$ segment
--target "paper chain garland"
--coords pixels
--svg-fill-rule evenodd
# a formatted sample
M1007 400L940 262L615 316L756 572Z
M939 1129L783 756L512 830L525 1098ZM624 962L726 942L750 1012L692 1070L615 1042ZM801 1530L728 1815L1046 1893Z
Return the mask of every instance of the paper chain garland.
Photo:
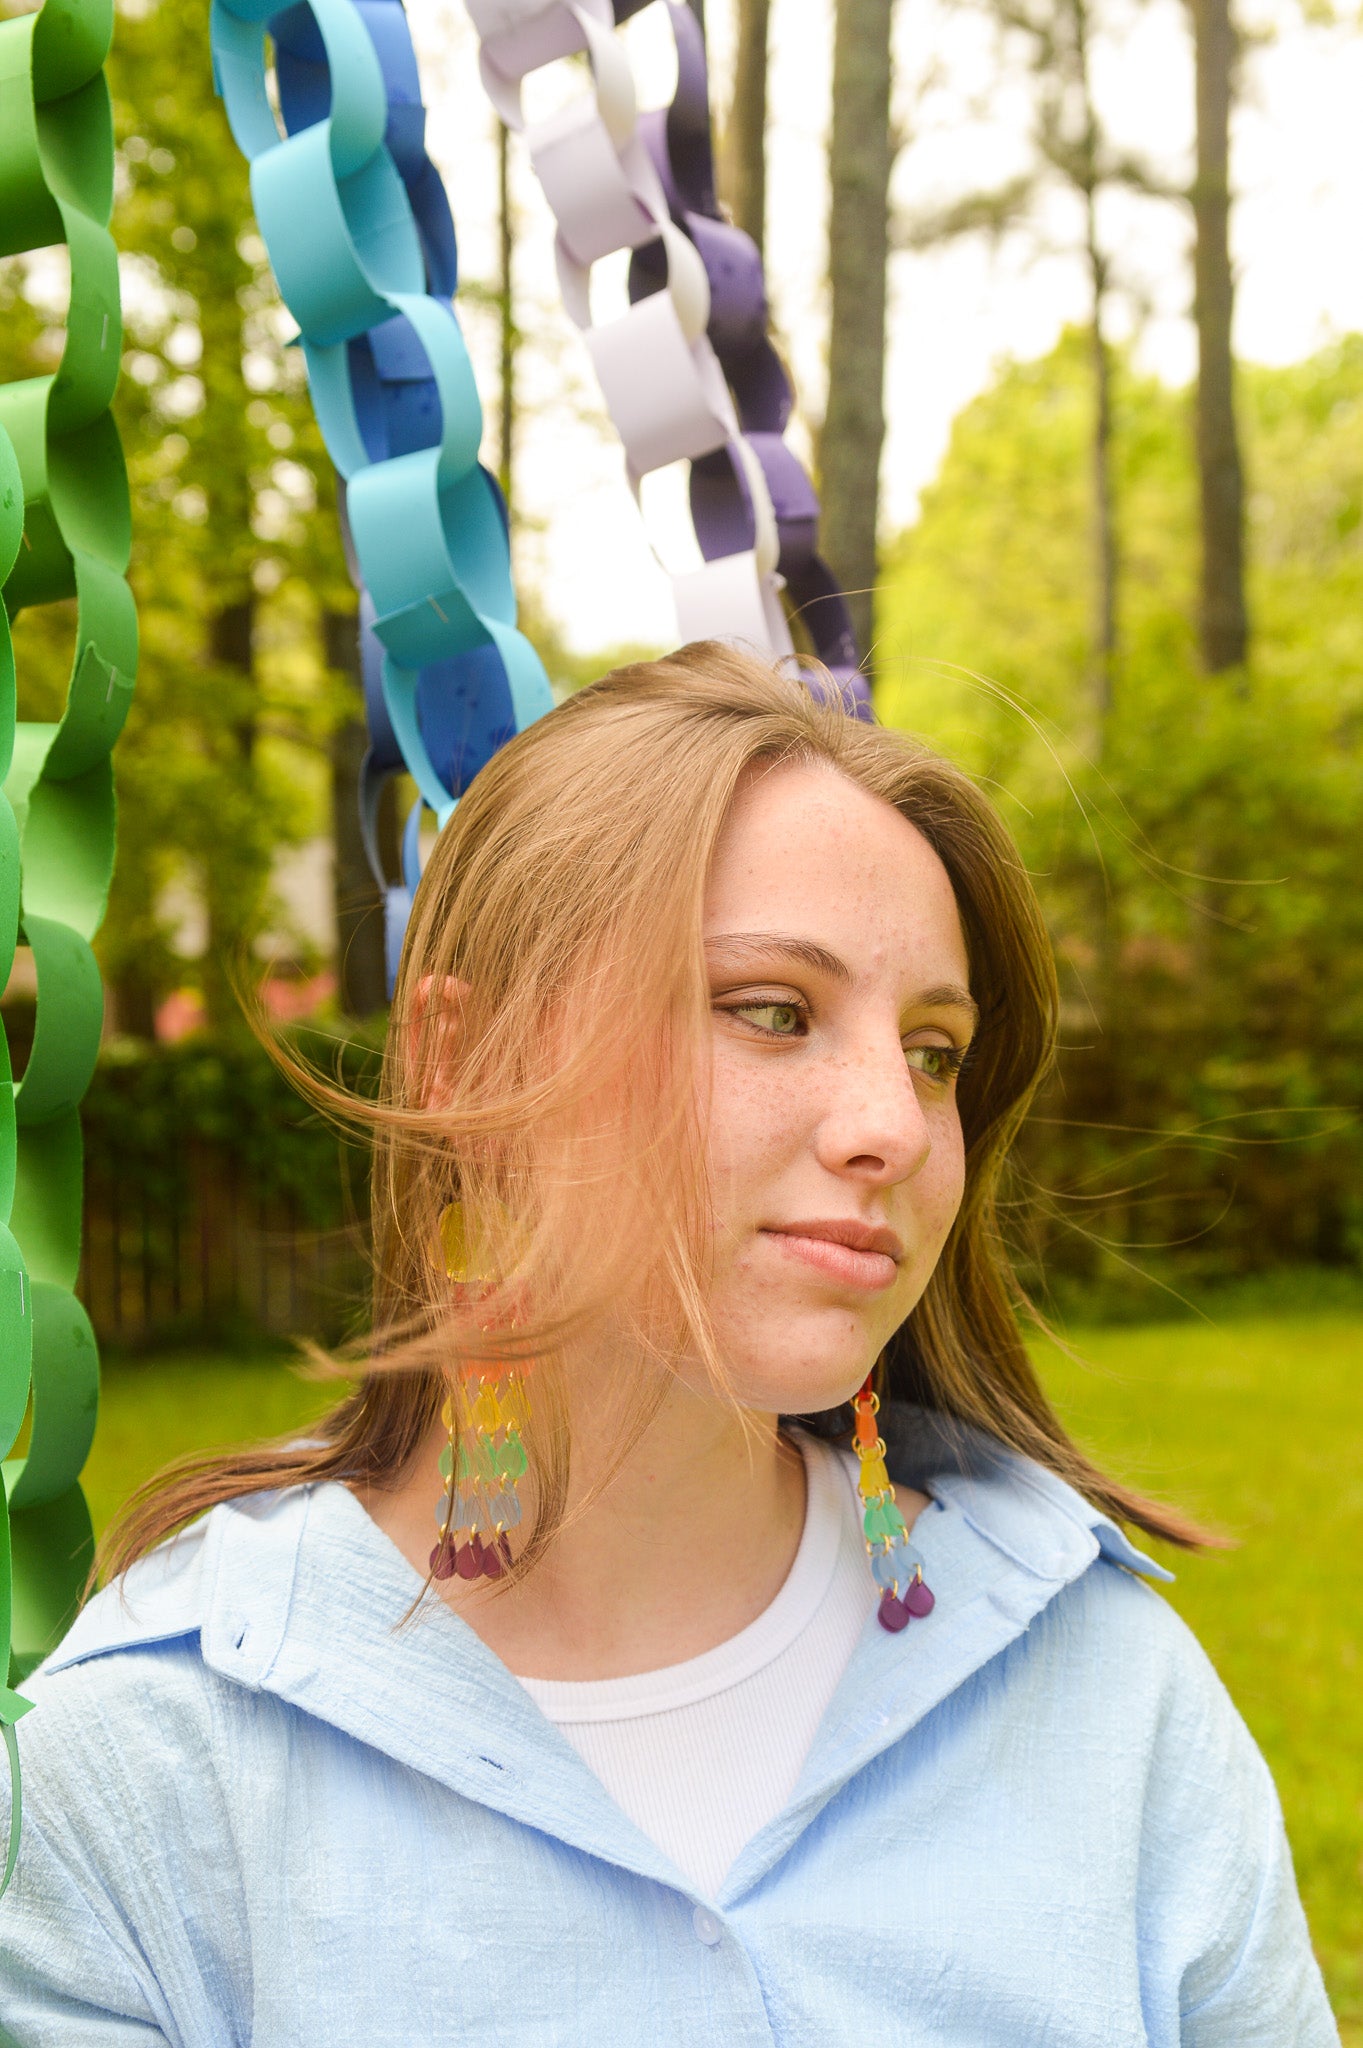
M761 255L751 237L724 219L716 197L704 30L694 10L681 0L666 0L678 63L678 82L670 109L641 115L640 130L663 185L673 219L694 243L705 265L712 307L707 331L733 395L747 451L756 456L774 510L779 544L777 571L821 661L839 682L849 709L869 718L870 702L845 595L817 548L820 505L808 475L783 438L795 403L792 385L768 333L769 317ZM728 447L693 461L689 482L692 515L705 559L716 561L753 545L756 520L747 480L750 468ZM634 251L629 290L636 301L663 283L653 250ZM617 0L617 21L635 11L645 0Z
M779 591L784 580L850 710L870 716L845 600L815 547L819 506L808 478L783 438L792 403L791 388L769 339L762 261L750 238L723 220L715 200L703 31L688 5L667 5L678 56L678 89L666 114L640 114L628 58L614 28L645 4L640 0L549 0L466 0L480 39L483 83L501 119L526 136L531 160L557 221L556 255L565 308L583 333L637 493L644 475L686 458L691 460L690 502L703 569L672 577L681 638L733 637L783 655L792 648ZM591 82L584 93L544 120L526 122L521 84L532 71L577 52L587 56ZM630 311L604 323L593 321L590 291L592 267L606 255L631 250Z
M38 988L35 1038L22 1080L11 1092L7 1049L0 1053L0 1261L0 1438L14 1445L32 1391L28 1454L4 1465L9 1537L0 1561L0 1622L12 1677L19 1680L58 1639L74 1611L92 1556L91 1522L78 1479L93 1435L98 1395L98 1356L89 1320L74 1294L81 1240L82 1150L79 1105L93 1070L101 1034L104 996L90 942L102 918L113 868L115 821L111 750L126 717L137 663L137 620L126 577L131 537L129 492L119 438L109 410L120 364L121 324L116 250L108 231L113 192L113 119L103 68L113 34L113 0L47 0L41 12L0 22L0 255L65 243L71 258L70 300L64 353L57 372L0 387L0 565L7 618L0 646L0 766L8 772L0 815L0 967L8 971L18 939L31 948ZM58 723L15 723L14 667L8 622L22 607L76 598L76 638L65 709ZM0 1691L0 1716L17 1773L11 1725L28 1703ZM17 1782L6 1879L17 1841Z
M0 1425L7 1449L17 1435L27 1399L32 1357L31 1299L22 1255L9 1227L0 1224ZM0 1516L0 1650L5 1662L0 1674L0 1721L8 1751L11 1786L11 1826L2 1889L7 1884L18 1848L19 1768L14 1726L27 1704L3 1682L9 1670L11 1592L8 1515ZM19 849L17 828L9 798L0 792L0 974L8 981L17 941L19 894ZM23 531L23 490L18 461L8 435L0 428L0 585L9 576L20 550ZM15 733L15 668L8 614L0 607L0 768L12 757ZM15 1175L16 1125L8 1071L0 1072L0 1181L9 1189ZM2 1058L8 1062L7 1043Z
M456 243L446 196L425 149L419 79L402 0L316 0L278 13L270 0L214 0L210 25L215 73L235 139L250 162L252 201L284 302L299 325L318 423L344 486L345 523L361 598L371 749L362 775L361 810L371 865L385 887L377 845L377 806L384 779L405 766L439 823L491 752L553 704L540 658L517 628L505 512L496 482L477 461L483 418L468 355L450 300L456 283ZM390 974L415 882L420 805L408 820L404 886L386 890ZM266 33L274 40L283 136L267 98Z
M299 323L319 425L340 474L348 559L361 596L362 655L371 744L361 779L361 815L371 867L384 892L390 981L419 868L420 804L408 816L400 885L383 875L376 820L383 782L406 766L439 823L490 753L552 702L542 667L516 626L503 506L495 482L476 462L482 420L466 351L450 303L457 280L456 243L447 198L426 150L419 76L402 0L319 0L273 12L270 0L213 0L214 69L236 140L250 161L253 202L285 302ZM692 514L705 569L673 579L682 638L727 634L783 654L792 647L779 592L784 581L850 711L870 715L844 598L816 550L818 501L784 436L793 401L789 381L769 339L762 262L751 240L723 220L714 196L703 32L685 4L667 6L678 53L678 90L667 113L638 116L632 76L613 25L639 9L632 0L470 0L487 88L500 115L521 129L520 79L551 59L585 49L594 81L585 99L528 132L531 156L558 222L557 255L567 308L585 335L636 486L648 471L690 457ZM601 327L591 324L590 266L620 248L632 250L630 314ZM266 34L273 40L282 134L267 97Z

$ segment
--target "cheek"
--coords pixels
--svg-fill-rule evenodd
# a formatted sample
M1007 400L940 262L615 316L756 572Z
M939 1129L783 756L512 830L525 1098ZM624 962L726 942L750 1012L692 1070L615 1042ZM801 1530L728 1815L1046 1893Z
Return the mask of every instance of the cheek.
M965 1186L965 1147L959 1119L954 1109L943 1115L934 1132L931 1155L916 1184L918 1219L924 1241L932 1244L934 1258L948 1235L960 1208Z
M704 1119L707 1155L717 1213L722 1217L743 1204L744 1195L799 1148L802 1132L796 1092L771 1072L756 1072L737 1061L725 1058L725 1048L718 1049L713 1060Z
M964 1143L955 1111L943 1116L934 1132L931 1156L920 1173L901 1190L906 1204L897 1214L911 1249L900 1270L900 1283L884 1301L878 1317L877 1342L885 1343L918 1303L928 1285L960 1209L965 1183Z

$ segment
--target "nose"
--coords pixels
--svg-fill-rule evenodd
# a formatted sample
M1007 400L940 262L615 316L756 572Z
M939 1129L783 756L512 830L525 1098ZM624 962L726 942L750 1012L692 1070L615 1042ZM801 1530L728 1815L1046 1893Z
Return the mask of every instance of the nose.
M835 1173L874 1186L892 1186L917 1174L923 1167L932 1149L932 1133L924 1104L915 1085L898 1036L878 1035L830 1060L824 1082L824 1110L816 1132L816 1150L822 1164Z

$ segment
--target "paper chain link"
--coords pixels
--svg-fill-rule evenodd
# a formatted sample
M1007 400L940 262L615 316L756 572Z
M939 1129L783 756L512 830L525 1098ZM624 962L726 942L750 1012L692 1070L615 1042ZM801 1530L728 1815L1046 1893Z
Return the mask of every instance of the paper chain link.
M670 109L643 113L640 129L665 191L673 220L687 234L702 256L710 289L709 335L734 398L746 447L757 458L774 510L779 544L778 573L822 663L838 681L849 709L869 717L870 701L845 595L818 549L819 503L808 475L784 439L795 401L789 377L771 338L762 258L752 238L723 218L716 196L704 28L685 0L665 0L677 55L678 81ZM745 466L728 447L692 461L689 496L698 540L706 560L720 559L754 545L755 517ZM663 284L654 249L636 250L631 261L630 298L637 300ZM616 0L617 21L637 10L646 0Z
M5 1447L12 1445L27 1402L32 1350L32 1327L26 1269L18 1246L8 1227L0 1226L0 1427L5 1429ZM11 1789L11 1826L1 1892L7 1886L18 1847L19 1764L14 1725L28 1705L2 1681L9 1674L11 1587L8 1518L6 1513L0 1535L0 1647L5 1667L0 1673L0 1720L8 1753ZM18 921L18 830L8 797L0 792L0 973L7 981L14 959ZM0 428L0 584L9 576L20 550L23 530L23 491L17 456L7 434ZM0 767L12 758L15 733L15 664L7 611L0 608ZM15 1175L16 1133L12 1091L7 1073L0 1076L0 1179L9 1187Z
M419 78L402 0L316 0L278 13L270 0L214 0L210 25L215 74L234 137L249 161L253 205L283 300L300 327L318 425L341 479L348 546L360 589L371 748L361 778L361 813L371 865L384 886L375 826L383 781L405 766L440 824L490 753L553 704L541 660L517 627L505 510L496 482L477 461L483 420L468 353L450 301L456 284L456 246L448 202L426 150ZM386 892L390 976L418 867L419 804L408 819L403 886ZM266 33L274 40L283 136L267 96Z
M531 161L557 222L556 258L565 307L585 338L636 496L643 476L683 459L691 461L690 503L704 568L672 577L681 638L730 637L785 655L792 647L780 594L784 581L808 622L818 653L833 671L848 709L870 716L869 691L861 675L844 598L815 549L818 504L808 478L782 438L791 410L792 391L766 333L767 311L761 259L751 239L722 220L714 196L703 32L685 4L667 6L678 53L678 88L667 114L640 114L628 57L615 28L645 0L521 0L466 0L480 42L483 83L501 119L526 137ZM543 120L526 121L520 87L530 72L577 52L586 55L591 80L582 94ZM593 319L590 286L593 265L620 250L632 251L630 310L600 324Z
M111 750L126 717L137 664L137 619L126 576L131 538L129 491L120 443L109 409L120 364L121 324L116 250L109 234L114 162L111 104L102 68L113 36L113 0L47 0L42 12L0 22L0 255L66 244L72 271L65 348L57 372L0 387L0 563L6 618L0 653L0 764L7 772L0 814L0 967L8 969L20 939L31 949L37 978L36 1032L24 1076L12 1089L6 1048L0 1054L0 1283L0 1440L13 1446L32 1395L28 1454L3 1466L9 1530L0 1562L0 1626L16 1681L57 1641L75 1610L92 1556L91 1522L78 1479L93 1436L98 1396L98 1355L89 1320L74 1294L81 1241L82 1147L79 1106L93 1071L103 1025L103 990L90 942L104 914L116 846ZM8 622L22 607L76 598L75 645L64 713L58 723L15 722L15 677ZM28 1704L7 1690L0 1694L0 1720L12 1745L12 1723ZM17 1839L17 1795L13 1806L10 1864Z

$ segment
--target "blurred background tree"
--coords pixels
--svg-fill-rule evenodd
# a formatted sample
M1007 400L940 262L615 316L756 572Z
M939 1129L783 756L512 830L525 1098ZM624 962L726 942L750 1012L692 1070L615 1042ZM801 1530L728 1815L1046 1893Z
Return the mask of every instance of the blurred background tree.
M1257 628L1251 692L1208 690L1198 640L1198 485L1182 396L1117 359L1113 481L1122 516L1126 570L1121 678L1101 765L1072 736L1082 732L1089 621L1084 595L1092 516L1083 460L1091 419L1089 339L1075 331L1046 359L1003 369L994 388L964 410L919 524L891 549L882 593L881 715L931 734L1000 796L1042 891L1061 963L1066 1006L1061 1070L1024 1149L1032 1187L1022 1191L1038 1270L1121 1288L1125 1269L1156 1270L1182 1286L1289 1263L1357 1269L1363 1257L1358 1103L1363 1092L1363 910L1354 880L1363 797L1363 552L1363 339L1355 337L1291 369L1243 372L1244 423L1255 492L1250 587ZM1091 885L1096 872L1117 912L1113 1000L1097 1029L1088 987L1098 961Z
M198 980L210 1020L221 1029L235 1014L230 968L280 921L270 890L280 851L333 835L342 915L366 877L356 862L353 786L332 790L331 754L350 767L361 726L354 654L355 602L341 555L331 471L314 424L301 356L287 346L292 325L280 306L251 211L247 173L217 102L198 12L160 4L122 25L112 71L125 184L119 244L128 252L134 337L123 406L135 463L140 559L152 609L140 718L177 739L178 788L127 783L123 814L153 826L151 845L176 848L182 877L192 875L204 926ZM115 956L120 920L109 943L122 1029L146 1028L147 997L138 987L140 932ZM322 934L284 931L278 937L294 968L318 968L331 950ZM156 911L149 870L134 844L119 860L130 893L142 886L141 922ZM377 914L338 951L377 954ZM124 749L125 777L153 768L150 752L137 742ZM382 982L370 972L367 1007L382 1001ZM174 564L176 582L163 598L162 564Z
M855 634L870 675L873 671L881 462L885 433L884 396L890 181L897 141L892 124L892 0L835 0L829 171L828 261L829 265L828 397L818 439L818 482L822 504L821 534L826 559L846 591Z
M1232 352L1234 277L1230 245L1230 123L1240 65L1237 35L1229 0L1189 0L1195 60L1196 168L1190 197L1194 220L1194 312L1198 342L1196 423L1202 551L1198 630L1203 664L1209 675L1239 669L1247 658L1249 629L1244 582L1244 479L1236 417L1235 369Z
M766 222L766 146L770 0L738 0L736 45L732 91L718 155L720 189L735 224L750 236L760 251L764 250Z
M213 1028L228 1029L239 1014L229 981L238 964L263 948L302 977L349 956L361 1012L383 1002L379 925L352 821L360 710L353 649L355 602L341 556L331 471L313 421L301 356L294 350L251 212L247 173L214 93L204 24L197 11L160 4L123 12L109 65L118 142L117 234L125 289L125 361L116 409L130 465L135 537L132 577L142 622L142 672L117 764L121 848L100 951L110 991L111 1029L150 1039L159 1007L188 982ZM66 306L62 268L55 259L4 266L3 375L28 374L52 360ZM337 948L330 930L298 930L273 884L282 866L330 840L336 845L333 917L349 917L348 943ZM62 684L65 621L48 610L18 619L21 716L45 716ZM328 765L335 754L345 763L335 794Z

